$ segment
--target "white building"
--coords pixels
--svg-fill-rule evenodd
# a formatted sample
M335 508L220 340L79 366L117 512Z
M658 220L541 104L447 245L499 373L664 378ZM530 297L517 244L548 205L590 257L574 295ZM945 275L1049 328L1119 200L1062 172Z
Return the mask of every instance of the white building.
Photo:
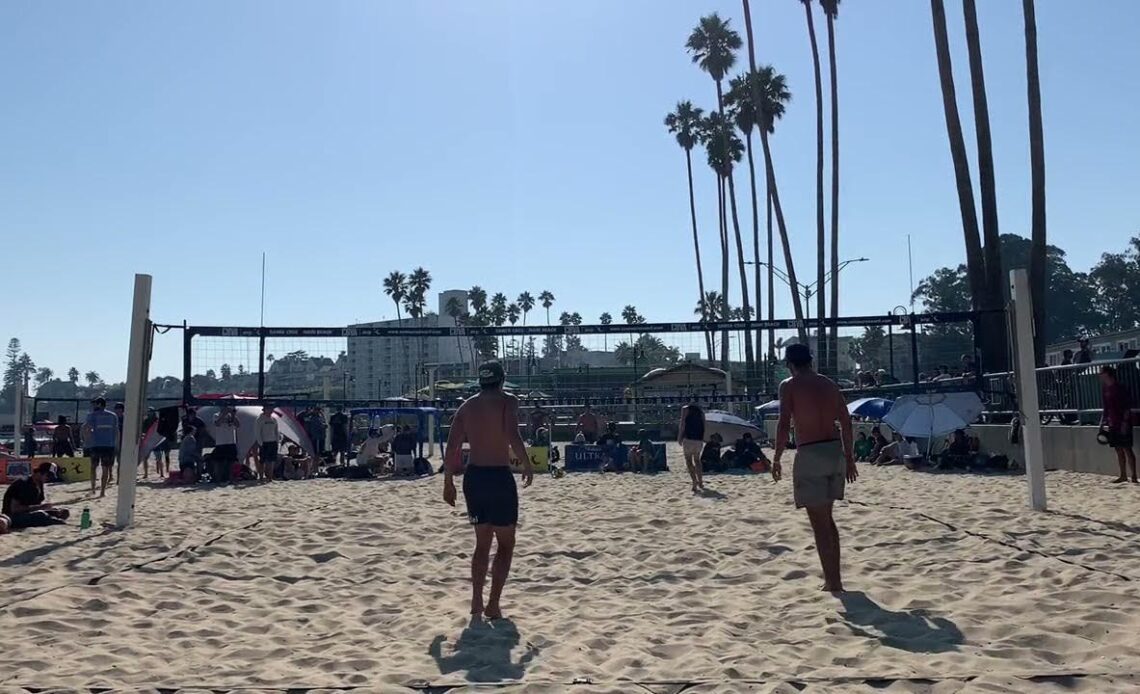
M407 394L429 383L421 367L424 364L450 364L465 361L460 356L460 344L455 337L369 337L348 337L347 354L348 371L352 380L349 390L353 399L383 399ZM439 293L437 311L418 319L389 320L350 325L349 328L398 327L455 327L455 321L447 312L448 303L453 297L465 314L468 310L467 292L462 290L450 290Z

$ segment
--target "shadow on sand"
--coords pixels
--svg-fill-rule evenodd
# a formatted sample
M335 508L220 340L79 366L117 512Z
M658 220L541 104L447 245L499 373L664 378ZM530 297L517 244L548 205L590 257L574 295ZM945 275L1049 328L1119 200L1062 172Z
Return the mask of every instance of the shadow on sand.
M862 592L850 592L837 595L845 610L840 615L851 630L859 636L876 639L885 646L916 653L940 653L958 650L958 646L964 643L964 636L957 626L946 618L930 616L922 610L896 612L883 608Z
M465 670L467 680L471 682L496 682L522 679L527 666L539 653L539 649L528 642L525 651L517 662L512 660L512 651L519 644L521 639L518 629L510 619L499 619L489 622L475 616L455 642L452 651L448 656L443 654L444 635L437 635L430 644L428 652L436 662L441 674L445 675Z

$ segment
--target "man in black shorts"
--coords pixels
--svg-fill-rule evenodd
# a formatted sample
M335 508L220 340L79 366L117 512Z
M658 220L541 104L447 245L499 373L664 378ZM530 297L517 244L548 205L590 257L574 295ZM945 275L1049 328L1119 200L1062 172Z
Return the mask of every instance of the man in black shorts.
M512 561L518 512L517 487L509 464L512 451L523 466L523 487L530 486L533 480L533 468L518 428L518 399L502 391L506 373L500 363L493 361L481 366L479 372L480 393L464 402L457 411L453 420L446 449L444 499L449 505L455 506L456 494L453 475L463 472L463 488L469 519L475 530L476 544L471 563L472 589L471 614L484 614L489 619L501 618L500 598ZM484 608L483 591L492 540L497 540L498 547L492 567L492 584L489 599ZM462 457L464 442L469 443L469 461L464 473Z
M105 496L105 492L110 480L113 465L115 464L116 454L119 438L119 417L106 410L106 400L100 397L92 401L93 411L88 414L82 429L85 452L91 460L91 491L94 496L97 477L101 477L101 496Z

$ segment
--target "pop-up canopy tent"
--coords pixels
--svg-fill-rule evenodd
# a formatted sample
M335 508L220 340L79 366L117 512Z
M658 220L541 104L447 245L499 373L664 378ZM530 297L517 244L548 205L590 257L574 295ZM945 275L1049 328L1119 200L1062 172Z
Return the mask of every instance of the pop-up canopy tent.
M272 415L277 419L279 433L286 439L298 445L308 456L316 457L315 446L291 408L275 408ZM263 409L259 406L235 406L235 413L238 421L237 444L240 458L244 459L257 443L255 422ZM144 434L140 447L140 460L151 453L166 438L157 432L158 426L157 421ZM222 407L212 406L203 406L196 409L197 416L205 423L207 432L212 438L216 439L215 417L220 413ZM242 397L231 395L219 395L217 396L200 396L220 399Z
M423 453L423 444L428 443L427 457L433 457L440 430L441 410L433 407L381 407L379 408L355 408L349 411L353 418L360 416L367 417L369 429L380 429L387 424L397 424L402 420L415 419L419 457L425 457Z

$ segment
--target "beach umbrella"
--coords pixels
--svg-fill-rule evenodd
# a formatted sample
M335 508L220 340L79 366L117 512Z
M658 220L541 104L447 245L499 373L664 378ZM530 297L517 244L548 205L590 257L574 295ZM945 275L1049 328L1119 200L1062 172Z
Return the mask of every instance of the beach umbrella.
M879 420L883 419L891 409L894 401L885 398L869 397L856 400L848 404L848 412L853 415Z
M723 441L734 441L747 433L752 434L753 438L764 438L764 432L759 426L740 417L721 411L710 411L705 414L706 424L705 439L707 440L715 433L720 434Z
M758 417L775 416L779 415L779 400L772 400L772 401L756 407L754 411Z
M984 409L983 403L975 392L949 392L947 393L929 393L901 396L882 420L902 436L932 439L966 427L976 421Z

